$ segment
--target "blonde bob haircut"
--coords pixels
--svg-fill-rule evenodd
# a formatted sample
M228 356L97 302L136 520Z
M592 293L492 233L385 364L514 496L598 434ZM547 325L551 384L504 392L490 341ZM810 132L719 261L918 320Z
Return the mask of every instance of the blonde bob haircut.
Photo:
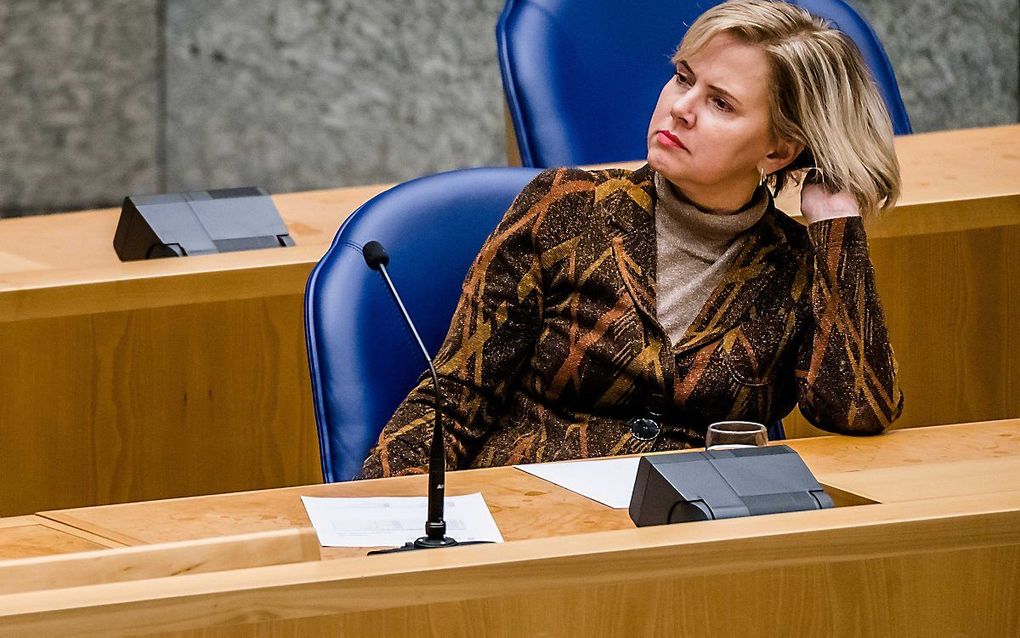
M892 126L883 101L856 45L844 34L801 8L781 1L763 0L731 0L707 10L691 26L673 57L676 64L704 48L714 36L725 33L746 44L756 46L765 53L771 72L769 91L769 115L773 138L804 144L804 149L792 163L767 177L775 192L782 190L792 176L797 183L806 169L818 169L810 178L819 180L833 192L847 190L854 194L864 215L891 208L900 195L899 165L894 152Z

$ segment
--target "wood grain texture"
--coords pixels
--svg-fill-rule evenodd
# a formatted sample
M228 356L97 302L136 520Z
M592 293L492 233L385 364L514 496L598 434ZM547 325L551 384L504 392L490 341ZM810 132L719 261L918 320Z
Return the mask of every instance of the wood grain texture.
M303 334L302 299L308 272L325 251L342 219L384 185L273 196L297 244L291 248L120 264L111 246L118 211L110 210L0 220L0 424L0 448L7 477L0 500L0 516L60 508L320 482L321 478ZM905 181L900 207L870 225L872 249L906 397L906 409L897 427L1020 416L1020 245L1020 129L1020 125L906 136L896 141ZM795 416L786 423L790 437L820 434Z
M795 449L811 470L817 475L889 468L923 468L929 465L955 462L1008 459L1020 456L1020 418L996 421L968 423L895 430L873 437L824 436L782 442Z
M130 545L170 542L230 535L241 530L251 532L311 526L299 496L419 496L425 492L427 476L410 476L389 479L306 486L273 490L47 512L42 516ZM449 472L445 492L450 496L480 492L493 514L504 538L511 541L634 527L625 510L614 510L511 467ZM323 548L323 557L330 558L364 555L365 550L358 548ZM543 511L541 520L536 520L535 510Z
M899 502L930 498L1016 491L1020 493L1020 456L1000 459L987 459L926 464L923 472L917 472L915 468L901 467L818 475L819 481L847 492L882 502Z
M0 561L41 556L53 556L67 553L89 551L122 546L121 544L90 532L76 529L58 522L40 516L30 515L0 519ZM0 588L4 579L0 578Z
M0 330L0 352L4 352L4 365L0 367L0 396L17 398L0 402L0 442L8 481L0 507L0 514L13 514L90 503L106 503L319 482L321 477L304 346L301 296L296 294L224 302L14 322Z
M799 635L922 634L1015 635L1020 628L1020 612L1014 603L1020 591L1020 492L975 497L938 499L542 539L399 556L368 557L145 581L144 591L119 584L99 585L62 596L57 591L0 596L0 621L11 635L39 633L154 633L185 636L276 635L404 635L415 630L430 635L570 635L667 633L672 634Z
M181 542L77 552L0 561L0 595L24 592L60 589L107 583L132 581L197 573L204 573L319 560L320 555L317 537L311 528L298 528Z
M425 494L428 478L422 475L239 493L44 512L41 516L129 545L179 541L310 525L299 496L408 496ZM936 485L926 467L955 462L1012 461L1020 457L1020 419L1003 421L900 430L874 437L831 436L787 442L818 477L842 476L849 473L899 468L908 476L913 471ZM448 496L481 492L507 542L610 530L633 529L627 510L614 510L512 467L448 472L446 488ZM326 548L322 552L327 559L364 554L358 548ZM998 485L994 475L978 466L975 473L992 491ZM888 495L880 489L867 493L869 499L881 501Z
M1020 419L896 431L870 438L828 437L789 442L813 469L884 502L854 507L636 529L622 510L612 510L510 467L450 473L450 494L481 490L508 542L429 552L370 557L351 553L333 554L333 560L23 593L0 595L0 624L6 634L227 636L442 635L689 635L1017 635L1020 624L1020 490ZM190 538L227 538L240 532L307 527L298 494L397 495L421 492L425 477L419 476L50 512L43 516L123 542L140 544Z

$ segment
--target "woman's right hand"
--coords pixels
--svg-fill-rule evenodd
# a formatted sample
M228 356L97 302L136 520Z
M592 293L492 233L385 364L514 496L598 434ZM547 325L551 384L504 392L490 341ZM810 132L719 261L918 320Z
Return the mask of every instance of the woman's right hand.
M833 193L826 188L821 182L804 180L801 190L801 212L809 224L833 218L860 216L860 208L854 195L848 191Z

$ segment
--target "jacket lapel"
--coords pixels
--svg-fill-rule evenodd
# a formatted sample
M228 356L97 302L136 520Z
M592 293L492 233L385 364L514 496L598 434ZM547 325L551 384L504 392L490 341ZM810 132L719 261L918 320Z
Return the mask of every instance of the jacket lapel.
M656 298L655 293L656 271L656 250L654 208L656 198L652 170L646 165L636 171L621 178L612 178L599 183L596 192L596 204L605 214L611 225L613 256L628 293L641 313L656 323Z
M677 354L702 346L722 336L742 319L759 296L767 287L776 269L775 260L790 248L784 232L777 223L777 216L783 214L775 208L770 195L769 205L762 220L754 228L722 280L713 291L698 315L674 349Z

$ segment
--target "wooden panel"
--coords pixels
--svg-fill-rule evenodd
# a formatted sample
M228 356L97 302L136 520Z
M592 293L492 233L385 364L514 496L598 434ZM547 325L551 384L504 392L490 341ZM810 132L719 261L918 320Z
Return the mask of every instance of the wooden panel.
M973 423L894 430L878 436L859 437L828 436L786 441L782 442L796 450L812 472L818 475L888 468L914 468L921 472L930 465L954 462L1004 459L1020 457L1020 418L1000 421Z
M152 502L45 512L43 516L127 544L160 543L310 525L299 496L401 496L425 494L427 478L423 475L380 480L352 482ZM1020 458L1020 419L1008 421L901 430L875 437L822 437L789 442L816 475L824 477L855 471L902 467L923 473L927 464ZM511 467L451 472L447 474L447 495L481 492L506 540L522 540L606 530L634 528L626 509L614 510ZM363 554L361 549L325 548L324 556L330 558ZM995 475L978 469L978 474L993 484ZM883 492L868 495L875 500L882 500ZM544 513L540 519L533 514L537 507Z
M0 402L0 441L8 483L0 503L0 514L18 514L45 509L319 482L321 475L303 336L302 296L293 295L6 323L0 333L4 364L0 369L0 396L18 398Z
M308 528L282 530L201 540L45 556L12 560L0 560L0 595L173 576L320 560L319 546L314 530Z
M427 476L410 476L379 480L362 481L234 494L48 512L42 516L128 544L159 543L229 535L238 533L311 526L299 496L419 496L425 494ZM614 510L511 467L452 472L447 475L446 493L451 496L481 492L506 540L519 540L634 527L626 510ZM323 548L324 558L364 555L365 550L358 548ZM536 520L534 513L537 508L543 512L542 520Z
M0 519L0 561L39 556L49 556L75 552L89 551L122 545L89 532L75 529L58 522L38 516L20 516Z
M1020 456L1001 459L988 459L927 464L922 473L911 467L899 467L818 475L819 481L857 495L887 503L939 497L968 495L1015 491L1020 493Z
M510 635L682 634L811 635L915 635L919 634L1016 635L1020 627L1020 520L1020 492L993 496L943 499L639 529L476 547L150 580L141 589L120 584L100 585L68 593L44 592L0 597L0 621L10 634L158 632L165 635L406 635L414 630L437 635L477 635L497 631Z

